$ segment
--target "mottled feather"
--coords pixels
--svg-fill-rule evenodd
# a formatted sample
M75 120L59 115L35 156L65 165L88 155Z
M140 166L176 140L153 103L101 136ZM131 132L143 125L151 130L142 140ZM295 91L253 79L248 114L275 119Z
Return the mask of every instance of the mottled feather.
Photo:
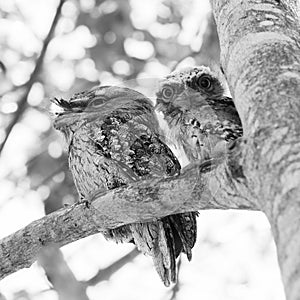
M176 146L183 149L189 161L192 162L225 155L228 143L242 136L243 133L241 121L231 98L224 95L224 89L217 75L208 68L203 66L198 67L188 68L183 70L174 72L164 78L160 83L159 89L157 93L157 100L156 107L157 111L162 112L165 119L169 127L168 134L169 142Z
M149 100L143 95L131 89L118 87L103 86L92 90L76 94L68 101L61 99L54 99L54 102L62 108L63 112L57 114L54 124L55 128L63 132L68 142L69 164L76 186L81 198L84 199L97 190L110 190L135 181L158 177L177 176L180 172L180 165L177 159L159 135L159 126L154 113L154 109ZM115 229L108 229L103 232L106 238L119 242L134 242L143 253L152 256L155 268L166 286L176 281L176 258L183 251L191 260L191 252L196 240L196 212L168 216L154 222L129 224Z

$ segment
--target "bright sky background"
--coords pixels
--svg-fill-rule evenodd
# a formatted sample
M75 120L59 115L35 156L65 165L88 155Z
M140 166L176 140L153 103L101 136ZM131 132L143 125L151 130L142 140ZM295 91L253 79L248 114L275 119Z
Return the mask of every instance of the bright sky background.
M198 222L199 233L197 243L193 251L193 260L189 263L184 257L179 277L181 288L176 299L231 300L285 300L277 262L275 246L271 236L269 223L261 212L206 211L201 213ZM35 83L28 100L31 105L42 108L41 110L29 109L22 122L15 127L0 160L0 238L10 234L44 215L43 201L49 192L45 186L33 191L28 180L17 181L26 173L25 163L32 154L38 152L38 136L51 127L51 120L48 113L43 110L42 100L46 97L44 87L39 83ZM25 19L11 18L0 20L0 43L6 43L13 49L4 53L9 81L1 77L0 92L10 88L10 81L17 86L27 81L34 65L20 57L14 49L20 49L28 57L38 52L42 45L40 39L45 37L55 12L58 0L0 0L0 9L10 14L18 9ZM67 1L63 7L62 18L57 30L57 35L50 44L46 59L47 80L56 88L52 94L59 92L66 93L73 87L75 77L85 77L92 81L100 80L104 83L120 83L107 72L98 73L94 61L86 57L86 51L96 43L96 38L85 25L74 29L74 18L78 13L78 8L73 1ZM109 300L156 300L169 299L171 290L164 287L155 271L150 258L141 255L114 275L109 282L103 282L87 290L90 300L102 299ZM119 245L105 241L102 236L96 235L66 246L62 248L65 258L78 280L88 279L96 273L98 269L110 264L132 249L131 245ZM49 290L49 285L42 269L35 263L31 268L22 270L0 281L0 290L9 300L18 299L30 299L17 294L22 290L27 290L31 299L48 300L58 299L55 293ZM131 0L132 11L130 16L136 28L149 30L155 37L166 38L177 34L180 29L177 25L163 26L155 21L157 14L164 16L172 13L162 5L162 0ZM176 0L181 10L186 12L178 42L197 50L201 45L201 36L195 40L195 34L209 10L208 0ZM140 89L144 90L153 85L146 80L163 76L170 72L170 67L150 59L139 76ZM151 42L141 41L137 38L127 38L124 46L127 54L140 59L149 59L154 51ZM1 111L7 114L16 111L16 106L9 93L1 99L0 106ZM52 157L61 156L63 142L57 135L47 149ZM120 75L128 73L131 66L123 59L114 63L113 70ZM80 0L81 9L88 11L93 7L94 0ZM62 62L55 61L48 63L59 54L66 61ZM113 1L101 9L114 10ZM75 68L71 62L73 58L81 61ZM104 38L114 40L113 32ZM0 140L4 138L0 121ZM192 57L186 62L193 65Z

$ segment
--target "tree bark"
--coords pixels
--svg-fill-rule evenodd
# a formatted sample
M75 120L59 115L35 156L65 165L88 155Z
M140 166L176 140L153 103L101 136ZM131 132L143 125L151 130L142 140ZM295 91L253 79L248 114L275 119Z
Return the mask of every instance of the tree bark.
M247 142L243 152L243 172L246 178L246 184L256 199L259 206L269 219L277 248L278 258L286 293L287 300L299 299L300 289L300 150L300 30L297 1L271 0L250 0L246 1L230 0L213 0L213 8L219 34L221 49L221 63L243 124L245 138Z
M29 267L35 261L40 250L47 245L55 244L62 246L100 231L105 228L114 228L129 223L150 221L170 214L205 209L242 209L257 210L257 203L243 183L244 177L240 177L238 162L236 151L229 155L234 159L218 163L204 162L201 166L196 165L183 171L181 175L175 178L140 181L129 186L112 190L105 193L96 193L85 203L81 203L59 210L33 222L15 233L0 240L0 279L22 268Z

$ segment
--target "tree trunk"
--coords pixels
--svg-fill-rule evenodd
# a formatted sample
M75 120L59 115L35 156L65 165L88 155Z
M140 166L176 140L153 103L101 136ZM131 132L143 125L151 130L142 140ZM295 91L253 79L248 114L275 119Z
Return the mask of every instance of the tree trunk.
M246 184L256 199L259 206L269 219L277 248L278 258L286 293L287 300L299 299L300 295L300 38L299 34L300 30L297 1L271 0L250 0L246 1L230 0L213 0L213 8L219 35L221 48L221 64L226 75L236 105L242 120L246 143L243 150L243 170L246 180Z

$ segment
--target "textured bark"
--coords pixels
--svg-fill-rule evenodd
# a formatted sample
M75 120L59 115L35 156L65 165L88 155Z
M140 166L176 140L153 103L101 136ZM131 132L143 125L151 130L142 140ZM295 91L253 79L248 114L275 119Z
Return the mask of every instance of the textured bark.
M267 216L270 222L277 247L277 252L286 294L288 300L299 299L300 291L300 184L300 40L299 34L300 30L297 1L269 0L252 0L247 1L229 0L213 0L213 7L221 45L221 63L224 70L239 113L241 117L247 143L243 150L243 172L247 180L246 184L258 202L259 207Z
M39 253L42 248L50 244L57 244L58 246L62 246L84 237L94 234L98 232L97 226L93 223L91 215L93 211L86 208L84 204L78 205L57 211L31 223L24 228L7 237L3 238L0 242L0 279L1 279L18 270L26 267L30 267L32 263L36 260Z
M112 190L106 193L96 193L88 203L81 203L52 213L39 220L33 222L24 228L0 241L0 279L22 268L29 267L36 259L39 252L43 247L54 243L61 246L98 232L103 228L114 228L124 224L142 221L149 221L159 217L175 213L205 209L257 209L257 205L244 185L242 176L234 182L231 177L239 176L238 167L232 168L234 164L230 164L230 169L224 161L219 165L210 167L207 163L187 169L180 177L137 182L130 186ZM239 161L233 154L234 160Z

